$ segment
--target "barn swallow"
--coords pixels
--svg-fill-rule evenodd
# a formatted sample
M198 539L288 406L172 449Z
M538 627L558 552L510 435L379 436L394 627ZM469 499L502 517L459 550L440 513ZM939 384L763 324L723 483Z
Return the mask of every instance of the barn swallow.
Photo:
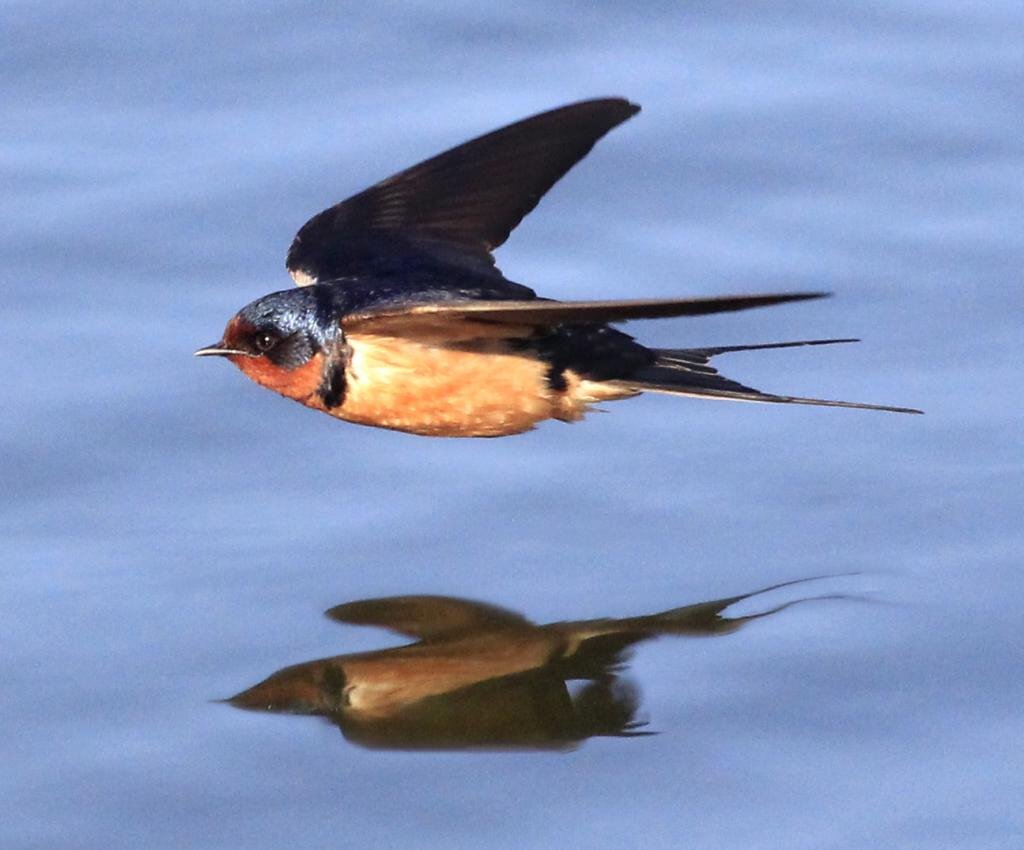
M638 112L640 107L623 98L586 100L530 117L465 143L388 178L309 219L298 232L287 254L286 266L299 288L273 293L248 304L230 320L221 340L194 353L225 356L257 383L312 408L355 423L432 436L494 437L521 433L550 418L571 422L581 419L593 404L632 397L644 392L760 402L804 404L920 413L912 409L764 393L722 376L709 364L712 357L729 352L856 341L837 339L699 348L659 349L645 347L609 323L726 312L821 297L824 293L806 292L676 299L562 302L539 297L532 289L504 277L491 255L543 195L610 130Z
M734 632L744 624L812 599L846 598L832 594L798 598L746 616L722 616L726 608L751 597L810 580L803 579L731 597L676 608L656 614L618 619L610 618L536 625L517 613L485 603L439 596L404 596L347 603L328 610L327 616L342 623L382 627L418 640L414 643L388 649L337 656L289 666L225 701L237 707L268 712L322 716L339 727L344 737L362 746L381 749L569 748L592 736L628 736L646 734L634 718L639 704L637 690L620 677L630 646L661 635L710 636ZM570 691L568 681L586 681L582 690Z

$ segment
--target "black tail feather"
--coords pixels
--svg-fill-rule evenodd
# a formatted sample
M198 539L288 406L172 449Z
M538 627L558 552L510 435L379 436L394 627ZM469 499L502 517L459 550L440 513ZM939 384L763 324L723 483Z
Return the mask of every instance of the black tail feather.
M609 382L633 391L766 403L799 404L877 410L891 412L919 414L923 411L911 408L781 395L766 393L724 377L710 363L711 358L721 354L742 351L857 342L857 339L825 339L749 345L728 346L694 349L657 349L655 363L636 371L631 377Z

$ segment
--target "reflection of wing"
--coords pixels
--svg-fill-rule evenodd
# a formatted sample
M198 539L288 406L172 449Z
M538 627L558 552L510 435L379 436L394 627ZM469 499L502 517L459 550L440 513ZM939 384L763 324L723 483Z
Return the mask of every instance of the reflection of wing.
M484 270L494 270L490 251L503 243L511 231L560 177L585 155L604 134L639 111L639 107L621 98L583 101L528 118L465 143L395 175L311 218L299 231L288 252L286 267L300 286L382 269L382 264L413 261L441 254L445 260Z
M324 612L332 619L349 624L376 626L426 641L444 639L464 631L532 627L531 623L519 614L502 608L474 601L448 597L425 596L404 596L352 602L339 605Z
M562 302L545 300L513 301L445 301L425 304L385 305L348 314L342 321L344 331L366 335L397 336L423 334L428 327L435 333L448 324L456 335L460 325L469 322L505 326L511 329L550 326L565 323L597 323L696 315L726 312L823 297L824 293L783 293L777 294L681 299L653 299L582 302Z

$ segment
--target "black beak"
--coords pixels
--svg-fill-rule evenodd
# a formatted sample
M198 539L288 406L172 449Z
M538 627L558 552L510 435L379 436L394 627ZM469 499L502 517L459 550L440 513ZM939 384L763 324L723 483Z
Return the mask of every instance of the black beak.
M219 342L212 345L203 347L194 352L194 356L212 356L245 355L247 352L231 348L225 346L223 342Z

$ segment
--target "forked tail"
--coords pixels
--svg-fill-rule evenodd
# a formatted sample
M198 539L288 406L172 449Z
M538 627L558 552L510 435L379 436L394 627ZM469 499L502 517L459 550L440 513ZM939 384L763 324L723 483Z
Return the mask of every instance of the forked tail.
M924 411L910 408L771 394L762 392L722 376L710 363L711 359L721 354L742 351L857 342L857 339L827 339L751 345L727 346L696 349L654 349L657 358L653 364L638 370L629 377L606 382L632 391L665 393L675 395L767 403L799 404L877 410L902 413L919 414Z

